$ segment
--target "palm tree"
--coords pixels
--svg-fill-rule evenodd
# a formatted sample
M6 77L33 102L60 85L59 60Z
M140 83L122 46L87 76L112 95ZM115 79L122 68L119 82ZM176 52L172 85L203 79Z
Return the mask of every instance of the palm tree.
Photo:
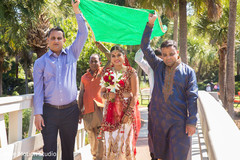
M187 64L188 63L187 56L187 7L186 9L187 1L185 0L179 0L179 31L180 29L179 38L180 52L180 56L183 62Z
M3 89L2 88L2 78L3 68L4 56L5 52L4 51L0 49L0 96L2 96Z
M15 25L16 16L15 15L14 7L16 3L14 2L16 1L7 1L5 0L0 3L0 41L0 96L2 96L3 89L2 88L2 73L3 73L7 70L5 70L3 65L4 65L5 58L8 54L8 51L11 45L14 46L14 42L8 40L9 29L9 25Z
M235 53L235 34L236 16L236 12L237 0L230 0L229 7L229 23L228 30L227 49L227 64L226 87L226 92L225 96L226 102L226 107L229 114L233 117L234 110L233 109L233 104L235 92L235 86L234 71Z
M11 67L9 63L6 66L6 58L8 54L9 46L9 44L4 41L3 34L0 34L0 95L1 97L3 93L2 80L3 76L2 78L3 73L6 73L9 69L10 71Z
M220 94L220 98L224 103L224 98L225 90L224 92L225 84L225 76L226 70L225 63L226 59L227 43L227 35L228 27L227 29L228 23L228 9L226 8L223 9L223 14L219 21L215 22L209 20L206 13L201 16L195 27L196 29L196 33L204 36L207 34L210 38L210 44L217 47L218 48L219 60L220 60L219 65L219 78Z
M187 0L179 0L179 27L180 32L179 36L180 42L179 40L180 48L180 55L182 59L183 62L187 64L188 63L187 52ZM219 0L204 0L202 1L196 0L191 1L193 2L197 10L197 12L200 12L202 10L206 11L205 7L207 4L208 18L209 20L214 21L218 21L221 16L221 4Z
M179 13L176 11L174 11L174 25L173 29L174 27L173 32L173 40L177 42L177 46L178 44L178 21L179 15L178 17Z
M191 2L195 6L196 10L196 12L200 14L204 11L206 11L206 7L207 5L208 14L208 18L212 21L217 21L221 16L222 9L221 6L220 0L201 0L203 1L195 0L188 0L190 1L184 0L165 0L161 1L157 0L151 0L151 3L147 3L149 2L145 0L136 0L137 5L138 3L138 7L140 6L146 8L155 9L157 5L158 6L163 8L161 9L166 11L164 13L168 15L172 14L174 18L174 32L173 36L174 40L178 41L178 16L179 18L179 30L180 32L179 37L180 51L180 55L182 59L183 62L188 63L187 50L187 2ZM176 12L178 8L179 12Z
M32 48L33 52L37 53L38 58L42 56L47 51L47 47L46 36L50 25L49 20L50 19L45 17L47 16L47 12L45 12L46 8L45 4L46 5L49 1L37 0L30 0L32 1L26 0L22 0L22 3L18 3L16 7L18 8L20 15L20 20L26 22L26 25L21 25L24 31L25 37L28 41L27 40L28 45Z
M32 24L30 27L29 32L27 38L28 36L28 43L29 45L37 55L38 59L39 58L44 54L46 53L48 48L47 43L47 35L49 30L50 24L49 20L51 19L49 18L47 18L46 14L42 13L41 13L38 19L38 23L34 25Z
M236 47L236 56L234 57L236 57L237 71L237 75L240 75L240 45L239 45L237 46Z
M218 64L218 59L216 59L216 51L214 47L205 43L206 38L201 36L195 35L194 37L190 37L189 35L188 42L188 53L189 59L188 64L193 67L193 68L196 72L197 82L208 79L213 79L218 76L218 71L215 70L218 69L219 62ZM192 35L194 34L190 26L189 34ZM193 22L193 20L190 21Z
M41 6L46 2L42 0L31 1L27 0L14 1L10 1L4 0L0 5L1 10L0 13L1 17L0 24L0 30L3 34L3 38L1 38L1 56L0 64L2 64L2 60L6 54L6 47L4 51L4 45L2 44L8 43L9 48L9 55L18 57L20 55L18 54L22 53L24 48L29 48L27 42L27 34L32 23L33 22L38 23L37 20L36 15L41 12ZM2 77L0 75L0 82L2 81ZM1 92L2 94L2 88L0 88ZM17 59L16 63L18 63L18 58ZM3 83L0 83L1 87ZM2 69L1 67L0 65L0 69ZM40 22L39 25L41 24Z

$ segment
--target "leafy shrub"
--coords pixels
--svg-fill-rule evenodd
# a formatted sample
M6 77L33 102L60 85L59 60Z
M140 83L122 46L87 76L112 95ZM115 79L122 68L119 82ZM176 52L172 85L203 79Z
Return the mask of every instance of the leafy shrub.
M235 77L235 81L240 81L240 75L236 75Z
M30 121L31 113L32 113L32 109L31 108L23 110L23 115L22 124L23 122L22 128L23 126L22 131L22 135L23 137L21 138L25 138L28 137L28 133Z
M235 95L238 95L238 91L240 91L240 81L236 81L235 84Z
M18 96L20 94L16 91L15 90L12 94L12 96Z
M14 94L18 93L18 95L26 94L25 79L18 78L18 79L14 77L10 76L6 75L8 74L3 74L3 93L9 95L16 95ZM29 93L33 93L33 82L31 81L29 82L28 83L28 87Z
M205 90L207 84L205 83L207 82L202 81L204 82L198 82L198 89L201 90Z

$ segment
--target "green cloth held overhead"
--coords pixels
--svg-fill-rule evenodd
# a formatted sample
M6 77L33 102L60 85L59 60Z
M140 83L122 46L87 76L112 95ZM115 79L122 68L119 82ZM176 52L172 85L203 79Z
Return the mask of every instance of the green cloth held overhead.
M83 14L86 19L90 25L94 33L96 41L107 42L118 44L129 45L140 45L144 29L148 21L148 17L149 13L154 13L154 10L138 9L129 8L101 2L97 1L89 0L81 0L79 7ZM164 35L167 29L165 25L160 24L158 18L155 22L151 38Z

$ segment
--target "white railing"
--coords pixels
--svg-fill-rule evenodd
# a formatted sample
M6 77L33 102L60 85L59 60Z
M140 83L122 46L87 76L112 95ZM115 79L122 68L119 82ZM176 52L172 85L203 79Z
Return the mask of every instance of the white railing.
M198 105L198 109L200 117L201 124L204 137L207 148L208 156L210 160L239 160L240 158L239 150L240 146L240 132L238 128L232 119L226 111L218 101L217 102L216 97L215 95L214 97L207 92L203 91L199 91ZM214 95L214 93L210 93L212 94Z
M12 159L16 160L20 159L21 160L23 156L25 160L26 159L32 159L33 154L42 150L43 145L42 134L36 134L36 128L34 124L34 117L32 111L28 133L28 137L22 140L22 110L34 107L33 106L33 94L27 94L27 95L4 97L0 98L0 154L1 160L12 160ZM80 151L85 145L85 133L83 123L78 125L78 132L76 137L75 150L75 159L81 159ZM7 135L4 116L7 112L9 115L9 124L8 135ZM57 159L61 159L60 140L58 136L58 148Z

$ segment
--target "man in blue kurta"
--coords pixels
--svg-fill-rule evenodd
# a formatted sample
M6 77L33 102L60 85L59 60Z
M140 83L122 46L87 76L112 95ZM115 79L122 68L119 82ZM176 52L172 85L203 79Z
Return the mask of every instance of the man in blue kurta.
M176 42L171 40L166 41L161 44L162 59L157 58L150 46L150 39L153 26L157 16L150 14L149 19L142 37L141 48L148 63L154 71L154 86L151 101L149 107L149 134L152 140L154 159L171 160L186 160L190 149L191 136L196 132L196 122L198 90L195 73L193 69L187 65L181 62L177 49Z

